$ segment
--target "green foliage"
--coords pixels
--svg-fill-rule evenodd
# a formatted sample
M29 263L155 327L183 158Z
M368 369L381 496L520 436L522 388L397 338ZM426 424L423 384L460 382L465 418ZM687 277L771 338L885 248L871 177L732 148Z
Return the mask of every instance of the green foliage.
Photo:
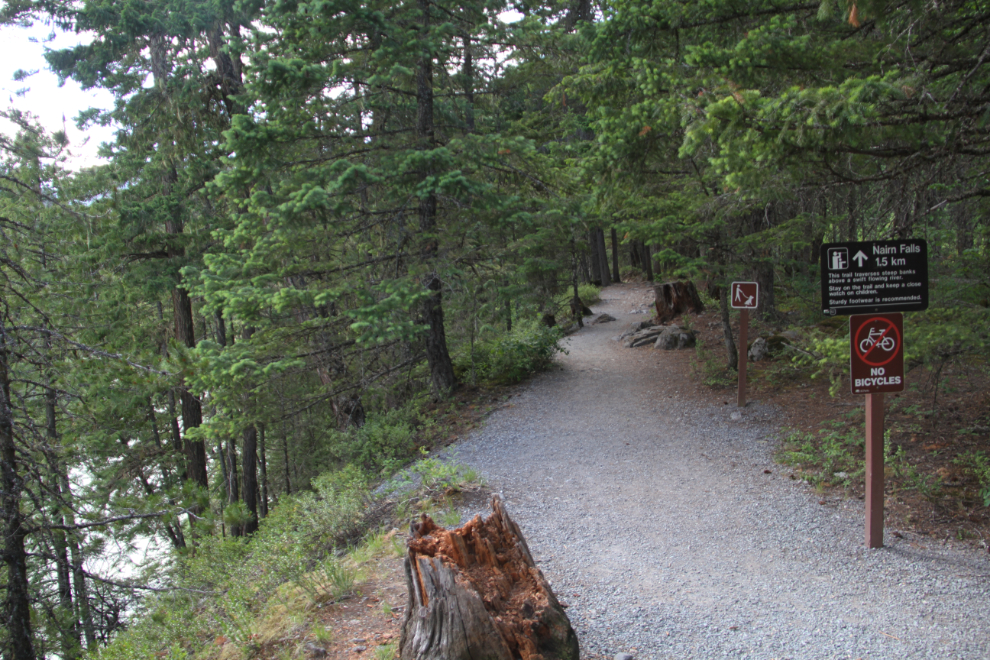
M695 347L695 354L691 362L693 371L707 386L715 388L726 388L734 386L737 381L737 372L726 367L726 362L724 345L718 343L710 344L698 337Z
M816 433L792 431L784 439L778 458L782 464L803 468L802 477L815 484L849 485L855 480L861 478L865 471L864 437L862 428L857 426L848 427L844 422L837 422L829 428L821 429Z
M465 375L474 372L480 381L500 385L516 383L548 367L556 354L562 350L559 344L562 334L558 328L551 328L533 321L516 325L511 332L475 344L473 349L454 355L455 373Z
M355 573L333 556L333 549L343 540L354 537L359 531L367 500L367 481L360 471L350 467L340 472L326 474L314 480L314 492L287 498L261 523L259 531L251 540L211 537L203 538L195 553L176 558L164 569L177 590L152 596L143 602L131 628L100 652L100 657L109 659L153 656L163 648L183 649L193 655L219 634L247 647L260 614L275 600L290 597L282 585L297 585L314 604L343 597L353 589Z
M359 466L374 473L391 474L400 466L408 462L413 455L416 434L413 427L412 408L410 406L381 413L370 414L363 427L350 429L336 434L340 446L339 454L346 463Z
M986 452L976 450L965 453L955 459L955 463L964 467L977 481L980 487L980 495L983 499L983 503L985 507L990 507L990 457Z
M830 394L836 397L849 368L849 348L848 325L844 336L838 335L832 332L813 329L804 333L800 346L804 352L796 352L791 359L793 363L809 369L811 379L823 376L828 378L830 383Z

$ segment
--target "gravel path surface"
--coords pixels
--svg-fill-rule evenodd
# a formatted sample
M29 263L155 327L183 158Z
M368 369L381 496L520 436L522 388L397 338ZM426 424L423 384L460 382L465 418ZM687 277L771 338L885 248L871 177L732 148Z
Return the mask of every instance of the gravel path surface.
M586 327L564 342L570 354L558 358L559 367L523 386L508 407L493 413L485 427L454 448L457 461L476 468L503 498L559 598L570 605L568 613L580 639L583 658L609 657L625 652L640 658L990 658L990 560L985 552L887 531L885 549L865 549L863 501L823 500L809 486L793 481L772 462L775 411L752 403L737 422L729 418L735 407L699 402L676 357L650 348L628 349L612 339L633 322L644 320L645 287L619 284L605 290L596 311L614 315L618 321Z

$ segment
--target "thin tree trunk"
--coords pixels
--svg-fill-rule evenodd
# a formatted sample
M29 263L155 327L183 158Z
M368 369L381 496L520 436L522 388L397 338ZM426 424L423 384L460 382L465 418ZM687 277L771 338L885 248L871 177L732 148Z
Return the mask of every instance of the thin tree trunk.
M237 462L236 443L233 437L227 439L227 458L226 458L228 470L228 504L234 504L239 501L240 495L239 480L237 466ZM243 531L241 525L230 525L231 536L243 536Z
M251 424L244 430L242 453L242 476L243 482L242 499L251 515L243 527L244 535L250 535L258 530L258 504L257 446L258 438L258 432L255 425Z
M164 524L166 532L176 549L181 549L186 547L184 537L180 523L176 520L175 524L168 522ZM163 443L157 425L157 419L152 398L148 396L149 420L151 424L152 434L155 444L159 449L163 449ZM163 461L161 468L163 490L167 491L174 485L172 476ZM174 505L175 501L169 496L169 504Z
M617 235L617 231L613 226L610 230L612 253L612 267L613 271L612 273L614 282L619 283L621 282L619 263L619 245Z
M738 354L733 335L729 313L729 306L727 298L727 287L720 285L720 311L725 343L727 354L727 367L736 371L738 368Z
M31 623L31 613L25 542L27 533L22 521L20 504L22 488L22 478L18 472L13 427L13 408L10 395L8 360L9 352L6 328L0 321L0 514L3 518L3 561L7 567L4 608L3 614L7 629L3 660L36 660Z
M611 285L611 280L608 256L605 241L603 228L597 228L595 231L596 243L596 247L599 257L599 261L601 284L604 287Z
M652 255L650 246L643 243L639 242L644 268L647 280L652 282L655 279L653 267Z
M220 465L226 498L221 497L219 503L221 522L221 532L223 537L226 537L226 524L224 520L224 501L230 501L230 481L229 472L227 466L227 459L222 440L218 440L216 446L216 455Z
M258 429L259 433L260 473L261 488L259 506L260 518L266 518L269 510L268 506L269 494L267 468L266 433L266 428L264 424L259 424Z
M596 229L590 229L588 233L589 256L590 262L590 282L597 286L602 286L601 275L601 267L597 239L597 233Z
M583 303L580 299L579 295L578 278L578 257L576 247L576 243L572 235L570 244L572 259L572 284L573 294L571 306L572 311L572 315L579 328L583 328Z
M56 621L61 637L61 647L62 657L66 660L75 660L81 656L81 641L73 605L67 542L65 530L52 530L52 543L56 561L56 570L60 609L70 621ZM56 393L51 384L51 376L46 374L45 402L46 418L46 434L49 445L49 461L52 473L52 490L59 493L61 486L59 460L56 452L59 442L58 438L56 414ZM65 523L58 500L53 505L52 516L57 525ZM46 341L46 348L51 351L50 342Z
M464 82L464 91L466 103L465 110L465 121L468 133L473 133L475 129L474 106L474 81L473 54L471 48L471 35L465 34L463 38L464 44L463 51L464 53L462 70Z
M97 644L96 632L88 595L88 590L84 568L84 559L81 547L80 531L70 531L67 536L72 566L75 601L79 619L81 620L88 650L95 649ZM65 502L72 502L73 498L70 483L67 472L63 469L60 475L62 488L61 496ZM65 522L70 527L75 525L75 517L71 507L66 507Z
M289 458L287 433L285 427L285 423L283 420L282 427L282 443L284 466L284 483L286 496L291 494L291 487L289 471Z
M442 282L436 270L436 261L439 247L436 232L437 200L431 191L421 199L419 205L419 223L424 244L422 253L429 270L423 283L432 294L424 303L424 319L427 325L426 350L434 396L440 398L444 397L455 388L456 384L452 363L446 343L442 302ZM430 22L430 0L418 0L418 5L423 14L423 52L417 72L417 135L421 150L432 150L435 145L434 125L433 62ZM424 181L434 173L428 169L420 172L420 180Z

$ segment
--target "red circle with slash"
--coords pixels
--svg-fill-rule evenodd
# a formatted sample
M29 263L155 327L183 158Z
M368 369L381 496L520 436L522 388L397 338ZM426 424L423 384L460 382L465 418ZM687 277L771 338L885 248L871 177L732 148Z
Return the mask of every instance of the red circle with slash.
M883 317L872 317L863 322L856 331L854 347L859 358L866 364L873 367L884 366L893 360L900 353L901 339L899 331L893 322ZM870 359L888 336L894 341L894 346L889 352L889 356L882 360ZM880 335L875 337L875 339L867 351L863 352L860 348L862 341L871 337L875 322L879 325ZM872 331L865 337L860 336L865 329Z

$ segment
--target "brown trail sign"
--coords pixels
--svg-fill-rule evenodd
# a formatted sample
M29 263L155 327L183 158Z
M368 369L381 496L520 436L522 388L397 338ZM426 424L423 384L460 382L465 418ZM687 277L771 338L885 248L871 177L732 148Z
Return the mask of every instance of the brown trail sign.
M745 407L746 400L749 310L756 309L758 305L759 285L755 282L732 282L730 290L730 307L741 310L740 317L740 342L738 365L737 407Z
M459 529L447 530L438 526L426 515L415 525L405 561L408 601L399 650L401 660L579 660L578 639L542 572L537 568L519 527L509 518L497 496L492 502L493 514L486 519L477 516Z
M853 394L860 394L904 391L903 342L903 314L895 314L874 314L854 315L850 317L850 381Z

